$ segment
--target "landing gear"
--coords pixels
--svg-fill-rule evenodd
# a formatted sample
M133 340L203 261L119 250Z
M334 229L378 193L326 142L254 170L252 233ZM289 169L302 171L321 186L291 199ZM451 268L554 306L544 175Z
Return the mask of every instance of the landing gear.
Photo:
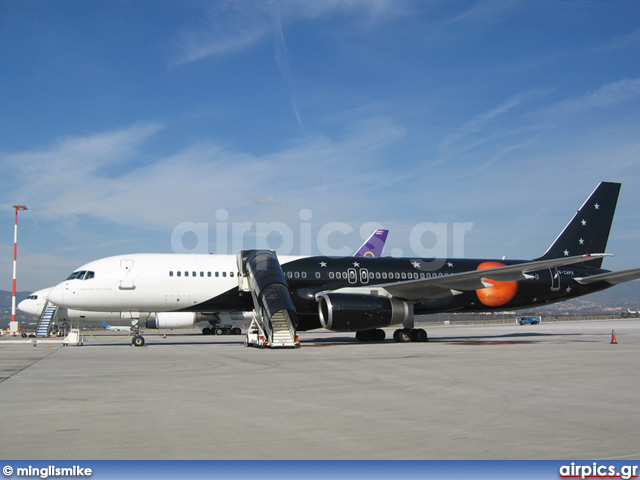
M144 337L140 333L140 324L138 318L133 318L131 321L131 332L133 335L132 342L132 346L141 347L145 345Z
M242 331L240 327L222 326L216 327L204 327L202 331L202 335L241 335Z
M373 329L371 330L364 330L356 332L356 339L363 342L370 341L382 341L386 338L386 334L384 330L380 329Z
M406 343L409 342L428 342L428 337L427 332L423 329L413 329L406 328L402 329L395 330L393 337L396 342Z

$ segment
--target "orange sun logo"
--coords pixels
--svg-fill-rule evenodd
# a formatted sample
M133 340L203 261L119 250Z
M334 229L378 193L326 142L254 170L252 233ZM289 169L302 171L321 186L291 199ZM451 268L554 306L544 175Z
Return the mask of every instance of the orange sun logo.
M483 289L477 289L476 292L480 302L489 307L495 307L504 305L510 301L515 295L517 291L517 281L496 281L488 279L486 280L494 285ZM494 268L505 266L504 264L497 262L483 262L476 268L479 270Z

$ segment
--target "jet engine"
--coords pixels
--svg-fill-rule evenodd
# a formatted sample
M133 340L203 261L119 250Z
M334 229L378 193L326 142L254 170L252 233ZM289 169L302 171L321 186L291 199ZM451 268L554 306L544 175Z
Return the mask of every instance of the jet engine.
M361 294L320 293L317 297L320 320L323 328L336 331L355 331L375 329L402 323L411 318L413 313L412 306L403 301L392 298Z
M196 321L196 313L192 312L159 312L155 314L155 318L146 321L145 324L146 328L155 329L172 329L189 328L193 327Z

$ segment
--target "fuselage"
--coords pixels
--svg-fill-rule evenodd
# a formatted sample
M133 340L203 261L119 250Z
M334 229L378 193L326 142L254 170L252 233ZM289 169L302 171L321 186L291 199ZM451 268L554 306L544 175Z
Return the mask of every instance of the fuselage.
M163 312L177 311L218 312L251 311L253 307L251 295L239 290L239 273L235 255L132 254L105 258L88 263L77 269L69 278L52 289L48 298L59 306L81 310L98 311ZM522 260L452 259L323 257L301 257L283 256L278 257L296 308L302 319L300 329L319 327L316 293L327 291L346 291L374 292L386 284L438 277L480 269L526 262ZM581 285L572 279L607 272L596 268L570 266L530 272L526 280L514 282L492 282L488 288L460 292L423 302L414 303L414 314L425 314L452 311L496 311L526 308L564 300L606 288L608 283Z

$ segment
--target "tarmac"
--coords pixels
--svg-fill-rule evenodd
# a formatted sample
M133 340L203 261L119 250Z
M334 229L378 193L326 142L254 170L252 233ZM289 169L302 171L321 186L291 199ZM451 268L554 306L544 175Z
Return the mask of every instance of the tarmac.
M0 338L0 458L30 460L177 459L640 459L640 323L637 319L586 322L544 323L538 326L429 326L430 342L400 344L391 340L393 329L387 329L387 340L379 343L358 343L351 334L314 331L301 334L301 349L262 349L244 347L243 336L204 336L195 332L145 332L146 346L138 349L120 332L91 332L94 336L85 335L83 346L62 346L59 339L33 344L30 339ZM614 329L618 344L610 344Z

